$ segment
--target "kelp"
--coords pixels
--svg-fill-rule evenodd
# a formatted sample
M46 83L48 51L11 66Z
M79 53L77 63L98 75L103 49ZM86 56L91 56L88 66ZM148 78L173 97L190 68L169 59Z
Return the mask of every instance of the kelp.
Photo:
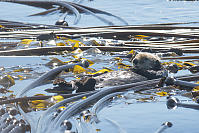
M45 100L53 96L22 97L20 95L15 99L3 100L0 104L11 103L19 103L19 109L21 113L24 117L31 125L31 132L36 132L40 133L48 131L50 132L52 128L56 130L61 126L65 119L72 120L73 115L78 117L82 110L90 108L94 103L98 102L100 108L103 103L110 97L119 91L133 91L133 94L152 89L148 95L144 93L142 94L148 97L141 97L135 98L136 102L150 102L164 96L164 97L177 94L181 95L180 90L169 90L170 88L168 86L166 91L165 87L154 89L156 85L160 82L158 78L157 80L150 80L133 84L126 85L107 88L96 91L85 93L72 94L66 95L62 95L65 99L55 104L48 108L45 106L44 101L34 101L37 100ZM189 52L192 47L196 48L196 44L199 39L188 40L190 36L187 36L187 40L174 42L170 41L164 44L164 42L166 39L159 42L154 41L151 45L148 41L148 48L151 47L156 53L160 51L164 52L168 52L172 46L176 47L179 45L183 46L183 52L185 53ZM72 50L72 46L63 46L65 47L46 48L45 47L25 50L22 51L18 50L8 52L12 52L13 56L15 53L19 55L25 53L26 50L27 54L39 55L39 52L46 53L47 55L54 50L57 51L61 50L74 51L75 47ZM124 41L124 45L128 44L135 45L135 46L122 47L114 46L94 46L104 51L114 51L114 55L117 50L118 51L125 51L123 50L132 51L127 54L134 54L135 49L142 49L146 47L142 45L139 47L139 43L133 42L133 40L131 44L129 39L128 41ZM20 102L32 101L36 106L31 105L32 110L42 109L42 114L37 118L39 119L30 118L29 113L25 113L22 109ZM199 80L198 74L193 74L195 75L190 75L176 78L179 84L179 80L184 80L180 83L188 83L185 89L189 87L190 84L196 89L197 85L192 83L186 82L185 81L190 81ZM174 62L165 63L165 66L171 64L175 64L182 69L188 69L192 67L196 67L198 65L189 61L181 62ZM112 60L116 64L123 69L128 69L131 67L125 64L126 59L117 57L116 58L117 54L113 56ZM86 69L85 68L87 74L93 75L97 75L105 72L109 72L109 69L103 69L98 71L92 70L89 74ZM54 33L59 37L59 39L64 41L68 40L65 35L65 32L58 31ZM86 32L93 34L99 32L101 35L101 29L105 33L110 31L102 28L97 28ZM42 78L38 78L38 83L32 82L34 83L33 87L36 87L45 83ZM84 35L84 30L83 33L80 29L71 30L75 36L79 34ZM95 47L93 46L78 46L75 48L80 48L83 53L86 49ZM76 56L75 52L69 52L69 55L73 55L74 59L78 61L85 58L80 58ZM110 29L114 36L114 31L120 32L119 31L120 28L114 27L105 27ZM197 56L190 57L182 56L178 56L172 59L178 59L182 58L189 59L197 58ZM79 69L85 72L81 67L77 66L75 67L78 69L74 69L74 75L79 73ZM147 38L143 35L138 34L134 37L138 37L139 41ZM56 61L62 65L73 62L72 60L65 62L61 60ZM44 81L50 80L54 78L53 74L58 75L59 72L53 73ZM174 30L168 34L182 35L185 36L184 32L181 34ZM198 92L191 89L189 90L196 95L196 99L197 101ZM14 73L23 72L23 69L16 69ZM57 112L60 106L65 109L58 113ZM75 40L73 45L81 42L74 39L71 40ZM168 60L169 58L162 57L161 60ZM149 32L159 33L154 27L154 31ZM22 90L22 96L25 96L25 91ZM36 36L38 32L31 35ZM32 86L28 89L26 90L32 89ZM28 40L24 43L29 43ZM130 101L125 103L130 104ZM11 33L15 36L14 32ZM49 28L47 32L50 32ZM113 53L109 54L112 56ZM84 76L86 74L81 74ZM97 104L93 106L98 106ZM164 33L167 34L167 31ZM133 25L131 28L133 29ZM144 29L144 25L142 28ZM25 34L25 32L21 35ZM178 89L177 87L174 89ZM44 33L43 31L40 32ZM32 53L30 52L35 51Z
M102 21L103 22L109 25L114 25L113 23L106 19L96 15L98 12L98 14L102 14L114 17L126 25L128 24L128 23L119 17L107 12L92 8L81 5L75 3L63 1L26 1L22 0L6 1L3 0L2 2L9 2L21 4L37 7L41 8L48 9L47 11L31 15L31 16L46 15L55 11L60 10L61 13L65 13L68 12L74 14L75 14L76 18L75 19L74 24L77 24L79 22L80 18L80 13L86 13L90 14L95 17ZM54 6L58 6L58 8L54 8Z
M180 102L181 101L177 98L173 97L169 97L166 104L168 109L176 109L178 107L189 108L197 110L199 110L199 105L197 104L187 104Z

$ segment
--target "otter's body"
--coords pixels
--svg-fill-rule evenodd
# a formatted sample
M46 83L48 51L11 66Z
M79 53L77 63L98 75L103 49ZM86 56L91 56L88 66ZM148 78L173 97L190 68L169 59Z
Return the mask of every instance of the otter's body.
M56 90L64 91L65 89L71 91L76 90L76 92L80 92L91 91L95 90L95 88L100 88L104 87L122 85L132 83L139 82L151 79L159 78L163 76L164 74L164 70L162 70L162 65L161 67L160 59L155 55L149 53L145 53L143 52L137 54L132 61L132 69L127 71L128 70L123 70L113 71L99 75L95 77L84 77L78 80L72 81L68 83L63 80L57 79L54 83L54 85L58 85L59 86L52 88Z
M121 85L131 83L138 82L150 79L160 78L163 74L164 72L162 69L162 68L159 57L153 54L144 52L141 52L137 54L132 61L132 66L133 66L132 70L127 71L123 70L114 71L107 73L101 75L96 77L95 78L97 82L96 87L103 87L110 86Z
M95 77L97 83L96 86L98 88L107 87L105 86L110 86L121 85L131 83L143 81L148 79L147 78L143 76L138 74L131 71L128 71L120 70L118 71L114 71Z

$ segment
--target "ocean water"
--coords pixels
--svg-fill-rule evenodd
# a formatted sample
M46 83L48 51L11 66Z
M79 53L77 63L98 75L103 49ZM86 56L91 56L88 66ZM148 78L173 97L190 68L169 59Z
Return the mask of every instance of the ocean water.
M86 0L82 0L80 4L91 7L108 12L115 15L120 17L126 21L130 25L154 24L161 23L168 23L191 22L197 22L199 17L198 10L199 1L178 1L156 0L124 0L126 1L120 0L96 0L90 1ZM39 16L29 17L29 15L45 11L45 9L37 8L24 5L10 3L4 2L0 2L0 19L16 21L44 24L54 24L58 20L61 15L56 13L51 15L43 16ZM74 15L67 15L66 20L70 26L84 27L97 26L103 26L108 24L101 21L95 17L89 14L81 14L81 18L78 24L74 24ZM98 15L112 22L116 25L125 25L122 23L116 19L112 17L104 15Z
M106 107L100 111L99 116L101 123L97 124L96 127L101 130L100 133L115 132L119 132L122 128L122 132L133 133L154 133L164 122L169 121L173 123L173 127L167 130L168 133L197 133L199 129L197 122L199 111L185 108L178 108L175 110L168 110L166 106L166 97L161 97L154 94L157 101L137 102L133 94L133 98L127 100L121 99L111 105ZM91 1L84 0L80 4L108 12L122 18L130 25L156 24L165 23L199 22L199 15L198 11L199 1L177 1L155 0L95 0ZM56 13L51 15L43 16L44 17L39 16L29 17L29 15L44 11L44 9L5 2L0 2L0 19L5 20L34 23L43 24L54 24L60 18L61 14ZM34 68L36 72L44 72L50 70L44 64L50 60L50 56L46 56L42 57L0 57L1 66L12 71L19 66L26 67L30 67ZM67 15L66 20L69 24L69 26L83 27L100 26L104 26L108 25L90 14L81 14L81 18L78 24L74 24L74 15ZM18 80L15 85L10 88L16 93L36 79L30 79L28 80ZM112 17L104 15L98 15L112 22L116 25L123 25L125 24ZM50 86L42 86L31 91L29 95L40 93L47 87L53 87L49 85ZM107 67L113 64L109 64L111 60L106 63L99 63L94 67L99 69L105 66ZM70 60L70 59L59 56L54 56L64 61ZM96 57L96 60L100 60L107 57L103 56ZM191 100L181 96L177 96L181 100ZM190 24L188 26L199 26L198 23ZM106 119L110 119L116 123L115 125ZM181 71L179 75L184 75L183 71ZM193 101L187 103L194 103ZM92 59L90 56L87 57ZM108 56L107 60L109 60Z

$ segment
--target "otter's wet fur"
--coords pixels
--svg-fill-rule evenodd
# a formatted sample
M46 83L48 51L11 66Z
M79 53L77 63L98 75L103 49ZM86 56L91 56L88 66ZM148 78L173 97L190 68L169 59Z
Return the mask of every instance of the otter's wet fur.
M95 78L97 82L96 86L97 88L100 87L112 86L125 84L143 81L145 80L159 78L163 76L164 72L164 70L162 70L162 68L159 57L153 54L145 52L141 52L137 54L131 62L132 64L132 69L127 71L128 70L122 70L114 71L107 73L101 75L96 77Z

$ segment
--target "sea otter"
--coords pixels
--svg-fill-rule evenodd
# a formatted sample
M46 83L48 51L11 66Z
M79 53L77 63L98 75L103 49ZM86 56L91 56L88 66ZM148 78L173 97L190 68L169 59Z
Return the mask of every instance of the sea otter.
M132 64L132 69L127 71L128 70L122 70L114 71L100 75L101 76L94 77L97 83L96 82L96 87L99 87L112 86L126 84L130 83L143 81L146 80L158 78L162 77L165 72L162 70L162 66L160 62L160 58L157 56L153 54L145 52L140 52L133 58L131 62Z
M76 92L80 92L96 90L94 89L99 88L110 86L113 86L126 84L131 83L138 82L146 80L158 78L162 77L165 73L160 62L160 61L159 57L153 54L145 52L141 52L137 54L131 60L132 65L132 69L128 70L123 70L113 71L99 75L95 76L91 76L91 75L80 79L80 80L71 81L70 83L66 83L61 80L56 80L56 85L58 85L59 86L55 88L61 88L61 90L72 88L69 90L76 90Z

